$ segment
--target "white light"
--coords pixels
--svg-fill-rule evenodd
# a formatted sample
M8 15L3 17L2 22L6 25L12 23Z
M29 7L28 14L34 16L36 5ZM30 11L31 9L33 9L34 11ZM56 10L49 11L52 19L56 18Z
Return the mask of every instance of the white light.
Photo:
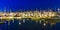
M19 25L21 25L21 22L19 22Z
M58 10L60 10L59 7Z
M25 19L23 19L23 23L25 23Z
M46 26L45 22L43 25Z
M12 18L14 17L9 17Z
M40 22L41 24L41 19Z

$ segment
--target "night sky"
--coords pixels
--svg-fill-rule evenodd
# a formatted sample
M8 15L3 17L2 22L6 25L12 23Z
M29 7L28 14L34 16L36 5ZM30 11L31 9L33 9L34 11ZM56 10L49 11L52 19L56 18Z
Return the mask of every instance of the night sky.
M39 8L37 9L42 8L59 8L60 6L60 0L0 0L0 11L3 11L5 7L6 8L8 9L11 8L13 12L14 11L16 10L17 12L18 10L21 11L18 9L23 9L32 8L30 9Z

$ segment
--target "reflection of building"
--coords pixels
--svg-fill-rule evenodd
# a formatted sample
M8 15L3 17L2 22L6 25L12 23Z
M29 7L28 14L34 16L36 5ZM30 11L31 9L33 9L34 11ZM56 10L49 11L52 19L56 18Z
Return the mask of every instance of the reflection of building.
M36 29L37 30L37 29L42 30L49 29L51 25L48 23L46 25L44 21L41 21L41 23L37 22L37 24L34 20L33 22L30 18L29 20L25 19L26 22L24 23L21 19L20 21L16 19L14 19L14 24L11 20L10 22L9 29L12 29L10 28L15 29L15 28L18 29L24 29L22 28L27 29L28 27L29 30L34 29L32 30ZM21 24L18 23L21 22ZM44 24L45 24L45 25L44 26Z

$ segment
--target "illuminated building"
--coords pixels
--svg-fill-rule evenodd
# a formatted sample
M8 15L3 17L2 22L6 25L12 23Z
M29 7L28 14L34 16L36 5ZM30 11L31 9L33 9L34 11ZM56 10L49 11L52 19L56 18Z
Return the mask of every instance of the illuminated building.
M32 18L30 19L37 18L35 19L39 18L37 19L44 18L50 18L56 16L56 13L54 12L43 12L41 15L41 13L37 11L38 12L31 13L33 12L24 12L26 13L22 12L24 13L17 12L13 13L15 12L9 13L0 13L1 15L0 14L0 19L12 19L17 18L15 19L27 18Z
M29 20L30 19L36 21L36 22L40 20L41 21L43 20L41 19L45 19L42 21L45 21L47 24L49 20L51 24L55 24L57 20L53 19L56 18L54 17L58 15L57 12L49 11L41 11L43 12L39 11L32 11L34 12L30 11L26 11L28 12L0 12L0 19L3 20L10 21L11 20L18 19L16 20L28 19ZM22 21L25 22L25 20ZM53 20L50 20L51 19ZM42 22L40 22L40 23L41 23Z

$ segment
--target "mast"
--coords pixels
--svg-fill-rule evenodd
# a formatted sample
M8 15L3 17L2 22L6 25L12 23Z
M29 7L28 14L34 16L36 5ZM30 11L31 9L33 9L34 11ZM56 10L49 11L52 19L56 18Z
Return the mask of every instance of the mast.
M12 12L11 8L10 10L10 14Z
M4 9L4 13L6 13L6 6Z

